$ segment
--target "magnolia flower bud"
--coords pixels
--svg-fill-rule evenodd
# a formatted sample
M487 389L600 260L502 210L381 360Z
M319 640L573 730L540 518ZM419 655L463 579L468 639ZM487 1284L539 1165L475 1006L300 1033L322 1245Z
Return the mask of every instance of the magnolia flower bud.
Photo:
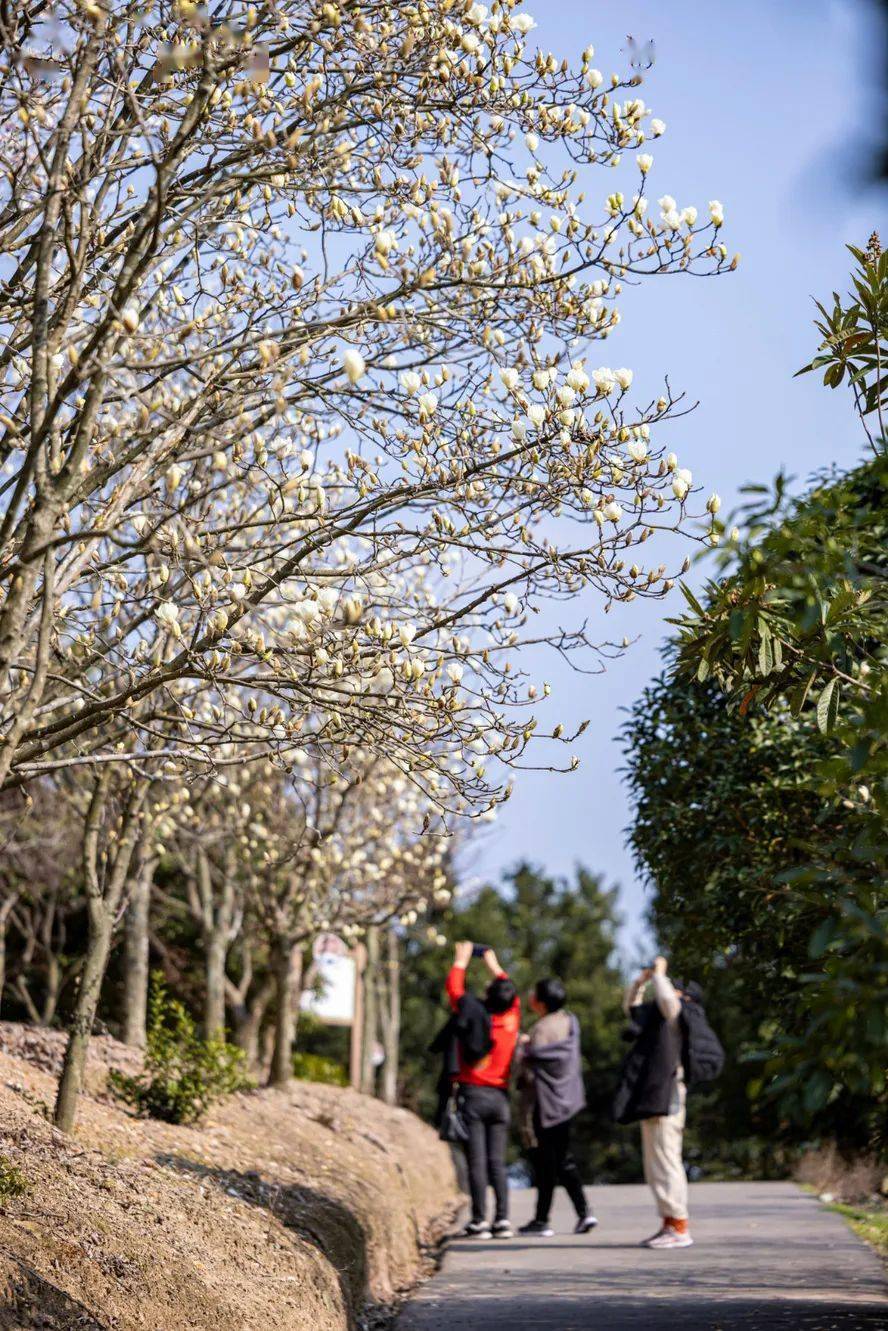
M724 222L724 211L722 203L717 200L711 200L708 205L709 216L712 222L717 228L722 226Z
M121 312L121 321L126 330L130 333L134 333L138 329L140 320L138 307L133 304L127 304Z
M639 154L636 159L637 164L642 174L647 174L653 165L653 156L649 154Z
M707 510L713 515L717 514L721 507L722 502L718 493L713 493L709 498L706 505Z

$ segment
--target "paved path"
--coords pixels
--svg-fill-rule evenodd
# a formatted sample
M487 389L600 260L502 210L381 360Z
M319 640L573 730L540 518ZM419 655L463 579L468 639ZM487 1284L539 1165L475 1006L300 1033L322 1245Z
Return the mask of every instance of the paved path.
M888 1327L888 1289L880 1260L848 1230L843 1219L788 1183L703 1184L690 1188L695 1246L684 1250L654 1251L637 1248L638 1240L653 1230L650 1196L644 1187L616 1186L590 1190L600 1225L587 1239L571 1235L573 1216L560 1190L554 1216L557 1237L547 1240L517 1238L509 1242L453 1240L446 1250L441 1271L408 1304L398 1323L399 1331L625 1331L770 1331L829 1331ZM529 1216L532 1193L513 1192L513 1221L522 1222Z

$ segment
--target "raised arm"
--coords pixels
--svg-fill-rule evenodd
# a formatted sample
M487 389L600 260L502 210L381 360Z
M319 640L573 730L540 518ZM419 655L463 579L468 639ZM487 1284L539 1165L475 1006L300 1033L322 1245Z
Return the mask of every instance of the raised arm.
M466 970L472 957L472 942L463 941L456 944L454 960L446 980L445 989L451 1008L456 1011L460 998L464 995L466 988Z
M667 969L667 960L659 955L654 962L652 981L655 1000L662 1015L667 1021L676 1019L681 1011L681 1002L673 985L666 973Z
M493 949L488 947L483 954L483 961L495 979L506 974L504 969L499 962L497 957Z

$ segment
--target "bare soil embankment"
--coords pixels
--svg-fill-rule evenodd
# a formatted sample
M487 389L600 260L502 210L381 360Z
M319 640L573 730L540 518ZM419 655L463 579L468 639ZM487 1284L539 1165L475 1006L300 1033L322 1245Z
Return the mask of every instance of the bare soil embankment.
M26 1196L0 1201L0 1331L36 1328L120 1331L338 1331L362 1323L369 1307L391 1303L423 1274L430 1247L458 1203L449 1151L416 1116L340 1088L295 1082L286 1091L266 1090L234 1097L214 1109L201 1126L189 1128L136 1119L109 1099L103 1089L108 1065L132 1065L132 1052L106 1038L95 1043L74 1136L60 1134L47 1122L63 1040L59 1035L0 1023L0 1152L29 1181Z

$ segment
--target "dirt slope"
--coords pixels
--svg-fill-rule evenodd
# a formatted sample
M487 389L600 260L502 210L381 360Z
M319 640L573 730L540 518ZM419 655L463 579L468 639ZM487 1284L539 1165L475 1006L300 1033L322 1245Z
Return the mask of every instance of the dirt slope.
M387 1303L417 1278L423 1266L425 1246L456 1204L456 1186L447 1148L413 1115L339 1088L293 1082L290 1089L237 1096L216 1108L198 1129L136 1120L103 1095L105 1065L132 1057L108 1039L95 1047L75 1136L68 1138L52 1129L44 1114L52 1100L60 1037L0 1024L0 1152L29 1178L29 1194L0 1205L0 1331L34 1327L148 1331L337 1331L355 1324L366 1302Z

